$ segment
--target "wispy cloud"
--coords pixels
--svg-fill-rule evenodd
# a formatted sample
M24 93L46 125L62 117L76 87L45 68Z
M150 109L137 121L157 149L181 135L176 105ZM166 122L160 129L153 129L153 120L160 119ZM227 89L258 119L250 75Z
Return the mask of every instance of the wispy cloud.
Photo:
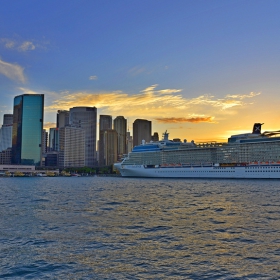
M68 110L73 107L80 106L96 106L99 114L110 114L114 116L122 115L128 118L144 118L153 120L159 123L169 124L198 123L216 123L220 120L225 118L227 114L236 114L239 110L253 103L248 103L244 102L245 98L253 99L261 93L255 93L226 96L223 98L217 98L213 95L204 95L193 98L186 98L182 93L182 89L157 89L158 85L152 85L137 93L131 95L121 91L107 92L87 92L83 91L77 92L71 92L67 90L56 92L52 92L43 90L37 91L22 87L18 88L24 93L31 93L29 94L40 93L45 94L45 112L52 115L58 110Z
M44 129L49 130L47 129L52 128L56 127L56 123L50 122L45 122L44 125Z
M171 117L169 118L156 118L154 119L160 123L187 123L185 122L194 123L202 123L200 122L214 123L214 117L206 117L200 116L202 117L198 117L180 118Z
M17 88L21 91L22 91L23 94L38 94L38 92L27 88L21 87Z
M53 101L52 105L48 106L48 110L66 109L75 106L95 106L99 108L107 109L116 112L120 112L124 111L130 115L133 115L135 110L142 110L148 111L153 108L160 108L166 106L166 107L177 106L181 104L183 99L181 95L174 95L174 93L182 91L177 89L170 89L166 90L167 93L163 93L155 90L156 85L154 85L145 89L139 93L130 95L121 91L92 93L90 92L78 92L70 93L61 98Z
M245 95L226 96L223 98L217 98L213 95L204 95L193 98L186 98L182 93L181 89L157 89L158 85L152 85L137 93L131 95L121 91L107 92L73 92L53 93L53 100L45 108L49 113L61 109L68 109L77 106L94 106L98 108L99 112L105 113L109 113L113 115L123 115L132 118L147 118L154 119L162 123L184 123L189 122L194 123L205 122L209 122L213 123L217 115L222 116L229 113L233 113L233 108L243 108L249 104L244 102L245 98L252 98L260 93L251 93L244 97Z
M258 93L250 92L250 94L244 95L228 95L225 97L235 99L239 99L241 100L247 98L251 98L259 95L262 93Z
M91 76L90 75L89 80L97 80L98 78L98 77L94 75L95 76Z
M36 47L35 46L32 42L28 41L26 41L22 43L18 48L19 50L24 51L35 50Z
M26 80L26 78L24 74L24 68L17 64L14 64L2 61L1 59L0 62L0 74L2 74L8 78L12 80L17 81L24 83Z
M128 70L128 74L132 76L136 76L146 71L147 70L143 67L139 66L136 66Z
M21 52L33 51L34 50L38 48L41 49L46 49L46 45L47 45L50 43L46 41L42 41L40 42L36 40L23 40L18 36L17 35L15 39L5 38L0 38L0 44L4 46L6 48L11 50L15 50Z
M0 41L4 46L5 47L8 49L13 49L15 46L15 41L5 38L1 38Z

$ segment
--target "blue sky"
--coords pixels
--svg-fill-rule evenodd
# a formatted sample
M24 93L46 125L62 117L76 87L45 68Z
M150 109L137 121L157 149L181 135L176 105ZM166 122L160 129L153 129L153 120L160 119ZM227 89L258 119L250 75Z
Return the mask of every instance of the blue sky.
M135 118L142 118L152 120L153 130L161 133L167 129L170 133L171 138L181 137L198 141L211 140L221 140L232 134L250 130L254 122L264 122L264 130L279 130L279 118L280 52L280 1L261 0L235 1L215 0L175 1L160 0L106 1L35 1L3 0L0 12L0 122L4 113L11 113L14 96L25 93L45 93L45 128L54 126L57 109L68 109L74 106L96 106L99 114L124 115L129 121L130 131Z

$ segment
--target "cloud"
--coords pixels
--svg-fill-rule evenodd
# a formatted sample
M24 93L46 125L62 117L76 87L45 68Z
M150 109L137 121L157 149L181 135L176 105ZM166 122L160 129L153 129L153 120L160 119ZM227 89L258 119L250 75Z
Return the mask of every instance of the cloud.
M22 43L18 48L19 50L24 51L35 50L35 46L32 42L28 41L26 41Z
M259 95L262 93L258 93L250 92L250 94L246 95L228 95L225 97L230 98L240 99L251 98Z
M15 81L19 81L23 83L27 80L26 79L24 73L24 68L17 64L13 64L0 60L0 74L2 74L8 78Z
M186 118L180 117L182 118L169 117L171 118L156 118L154 119L160 123L183 123L187 122L192 123L202 123L200 122L214 123L214 117L192 117Z
M143 107L147 109L155 107L166 106L176 106L181 104L183 100L181 95L172 95L180 90L174 89L168 89L169 94L164 94L159 91L155 91L156 84L143 90L137 94L129 95L120 91L110 92L102 92L96 93L84 92L80 92L70 93L62 98L55 100L51 106L48 107L51 109L68 108L75 106L95 106L98 108L109 108L114 111L120 111L124 110L126 111L133 110L138 108L143 110Z
M203 95L193 98L187 98L182 95L182 89L161 89L157 90L158 85L154 84L142 90L138 93L130 94L121 91L107 92L86 92L82 91L76 92L72 92L66 91L62 93L54 93L52 101L46 104L45 110L49 112L54 112L61 109L67 110L72 107L79 106L94 106L98 108L98 112L107 113L114 115L123 115L130 118L144 118L155 119L161 122L171 123L178 122L190 122L194 123L205 122L214 122L214 117L221 116L217 119L226 114L233 113L233 108L242 108L249 105L243 101L246 95L235 95L235 99L231 96L226 96L223 98L217 98L213 95ZM254 93L248 95L248 99L258 95Z
M4 46L8 49L13 49L15 45L15 42L11 40L6 38L2 38L1 40L0 38L0 42L4 44Z
M4 38L0 38L0 44L1 44L6 48L11 50L15 50L21 52L34 51L32 50L39 49L46 49L46 45L47 45L50 43L46 41L30 40L24 40L22 39L18 36L17 35L15 39Z
M99 78L96 76L91 76L90 75L89 80L97 80Z
M35 44L33 42L29 41L14 40L6 38L1 38L0 41L4 46L4 47L8 49L15 50L22 52L31 51L31 50L35 50L36 48Z
M136 76L146 71L146 69L144 67L136 66L128 70L128 74L134 76Z
M23 92L23 94L38 94L38 92L33 90L21 87L17 88Z
M56 127L56 123L50 122L45 122L43 126L44 126L44 129L49 130L47 129L52 128Z

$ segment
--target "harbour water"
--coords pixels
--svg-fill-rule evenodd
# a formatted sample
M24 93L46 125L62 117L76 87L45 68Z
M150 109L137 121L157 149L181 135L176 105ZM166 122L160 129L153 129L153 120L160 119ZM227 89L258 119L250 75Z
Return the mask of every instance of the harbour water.
M0 278L5 279L280 279L280 180L195 180L118 178L108 177L51 178L47 177L33 178L0 178Z

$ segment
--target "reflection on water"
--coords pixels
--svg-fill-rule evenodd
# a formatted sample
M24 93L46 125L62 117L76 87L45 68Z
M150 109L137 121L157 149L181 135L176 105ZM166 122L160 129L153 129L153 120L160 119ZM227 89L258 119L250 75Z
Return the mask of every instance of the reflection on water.
M0 178L0 278L73 279L258 279L278 279L280 275L280 204L279 200L280 188L279 181L253 180L174 180L107 178L81 178Z

